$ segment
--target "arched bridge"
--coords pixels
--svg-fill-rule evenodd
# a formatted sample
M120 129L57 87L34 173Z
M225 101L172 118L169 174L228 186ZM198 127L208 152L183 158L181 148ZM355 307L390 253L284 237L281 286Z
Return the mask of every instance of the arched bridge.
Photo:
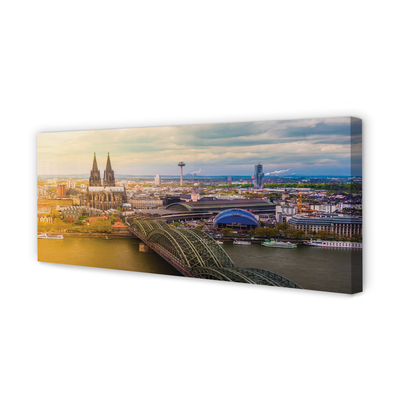
M136 220L132 218L127 218L128 229L151 249L156 252L184 275L191 277L265 285L297 288L301 287L283 276L265 270L248 268L237 268L223 248L212 238L207 233L194 229L179 229L171 228L166 222L158 221Z

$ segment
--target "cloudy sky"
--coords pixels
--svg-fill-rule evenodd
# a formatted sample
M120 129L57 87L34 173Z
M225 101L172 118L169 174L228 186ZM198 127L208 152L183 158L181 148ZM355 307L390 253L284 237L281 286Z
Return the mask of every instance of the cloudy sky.
M137 175L179 175L178 163L182 158L185 163L184 174L196 172L200 175L241 175L248 176L254 173L254 164L259 162L263 163L265 173L285 175L338 175L342 176L361 175L361 125L353 124L351 129L350 118L337 118L290 120L177 126L67 132L39 133L37 137L38 149L38 175L89 175L92 165L93 153L96 152L98 166L101 172L105 169L107 153L110 153L112 166L116 174Z

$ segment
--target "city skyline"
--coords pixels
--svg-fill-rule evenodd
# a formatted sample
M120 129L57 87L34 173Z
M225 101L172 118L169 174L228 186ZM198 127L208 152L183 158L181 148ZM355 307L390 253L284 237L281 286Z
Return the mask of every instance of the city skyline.
M361 121L353 118L258 122L234 124L200 125L44 134L38 134L37 216L38 226L38 259L42 261L174 275L260 285L354 293L362 290L361 270L362 266L362 178L356 175L355 160L361 156ZM335 254L335 250L354 251L359 253ZM319 252L317 247L324 247L324 253ZM321 274L321 265L327 266Z
M186 165L184 174L188 174L201 172L200 176L251 176L254 170L254 165L260 162L264 167L265 176L273 175L290 176L319 176L323 175L342 176L362 176L361 151L361 127L352 130L350 135L350 117L278 121L270 121L176 126L47 133L39 133L37 138L38 148L38 175L49 176L88 175L92 165L93 153L96 153L99 168L102 172L106 167L107 152L111 156L113 167L119 176L148 176L160 174L166 176L179 176L178 163L181 159L181 154Z

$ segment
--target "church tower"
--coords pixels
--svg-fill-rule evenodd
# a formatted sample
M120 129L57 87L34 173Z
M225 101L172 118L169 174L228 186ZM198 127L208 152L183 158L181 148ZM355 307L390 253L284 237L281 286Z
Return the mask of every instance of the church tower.
M114 171L112 170L109 153L108 154L106 168L104 172L103 186L115 187L115 182Z
M89 182L89 186L101 186L101 179L100 172L97 165L96 154L94 153L93 167L92 168L90 175Z

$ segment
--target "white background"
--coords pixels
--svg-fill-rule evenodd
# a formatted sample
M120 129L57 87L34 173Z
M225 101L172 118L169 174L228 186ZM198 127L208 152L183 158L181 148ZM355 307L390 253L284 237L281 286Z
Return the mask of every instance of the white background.
M398 393L399 328L398 323L399 283L397 221L397 184L399 91L398 24L397 2L335 1L238 2L234 1L177 1L112 1L16 1L1 5L0 20L1 60L1 209L2 213L0 287L0 398L5 399L282 399L393 399ZM364 120L364 225L365 267L364 292L355 296L211 282L181 278L40 263L36 263L36 136L37 132L93 129L337 116L357 116Z

